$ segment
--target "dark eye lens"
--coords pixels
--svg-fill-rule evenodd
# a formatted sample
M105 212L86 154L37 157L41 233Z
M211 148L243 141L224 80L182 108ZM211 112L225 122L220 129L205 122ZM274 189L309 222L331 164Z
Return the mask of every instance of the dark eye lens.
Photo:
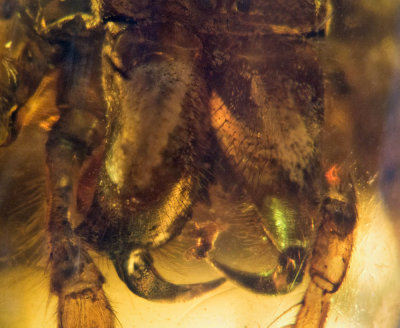
M237 0L237 7L239 11L244 12L248 12L250 9L251 4L251 0Z
M312 31L305 34L305 36L307 39L316 38L324 38L325 36L325 29L321 29L317 31Z
M1 6L0 4L0 17L7 19L8 19L12 16L14 12L17 7L17 1L13 0L8 0L10 1L5 0Z
M199 1L198 2L198 7L203 10L212 10L216 8L216 5L217 1L215 0L201 0Z

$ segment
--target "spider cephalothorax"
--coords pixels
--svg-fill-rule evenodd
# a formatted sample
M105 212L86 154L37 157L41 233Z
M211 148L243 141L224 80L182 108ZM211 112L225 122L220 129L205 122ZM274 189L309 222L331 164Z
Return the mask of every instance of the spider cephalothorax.
M62 48L55 66L60 70L58 102L60 118L50 132L47 146L49 223L48 228L51 252L52 291L59 296L59 320L62 327L113 327L113 314L102 289L104 279L88 254L89 247L106 254L112 259L120 277L135 294L148 299L175 300L188 299L214 288L229 279L257 293L277 294L290 292L301 280L307 263L310 269L311 281L296 323L297 327L319 327L323 325L331 294L339 288L347 269L352 247L352 234L356 218L354 194L350 181L329 185L324 179L319 138L323 115L323 77L315 46L315 39L323 35L326 6L324 1L290 1L283 3L271 0L203 1L119 1L108 0L91 2L92 11L76 13L37 28L43 39ZM182 235L189 236L193 242L182 252L182 259L205 261L218 270L221 278L205 282L182 284L167 281L155 267L152 252ZM250 242L265 250L256 269L252 267L251 256L242 245L249 241L248 235L258 236ZM77 212L84 218L78 219L71 214Z

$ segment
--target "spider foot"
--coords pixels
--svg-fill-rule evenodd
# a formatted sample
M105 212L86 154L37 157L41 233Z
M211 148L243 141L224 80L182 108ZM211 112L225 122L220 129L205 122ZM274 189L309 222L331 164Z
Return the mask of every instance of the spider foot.
M58 297L58 314L59 328L114 328L114 314L102 288L105 280L104 278L84 248L77 246L77 241L65 240L59 239L52 243L53 248L51 256L51 289Z
M114 328L114 315L105 295L105 294L101 287L95 287L93 288L88 288L78 291L72 292L66 295L60 296L58 310L59 315L60 327L75 328Z

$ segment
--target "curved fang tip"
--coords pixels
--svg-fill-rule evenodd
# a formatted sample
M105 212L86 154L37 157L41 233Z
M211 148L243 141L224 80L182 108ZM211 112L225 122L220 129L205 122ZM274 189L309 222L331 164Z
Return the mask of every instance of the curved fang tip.
M119 276L133 293L148 300L183 301L188 300L200 295L213 289L225 282L224 278L217 279L209 282L192 284L174 284L167 281L160 275L153 265L153 261L149 253L141 249L131 251L129 258L121 259L114 259L114 264Z
M279 263L275 269L264 273L251 273L235 269L232 268L213 259L211 261L216 268L223 272L226 276L235 281L244 287L261 294L271 294L286 293L290 291L301 282L304 274L306 255L305 249L301 247L290 247L282 253L279 259Z

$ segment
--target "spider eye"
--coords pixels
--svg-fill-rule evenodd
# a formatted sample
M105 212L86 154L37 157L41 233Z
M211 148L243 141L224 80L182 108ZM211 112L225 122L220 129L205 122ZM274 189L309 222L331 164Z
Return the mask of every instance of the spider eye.
M308 32L304 35L306 39L312 39L325 38L326 36L326 30L324 29L318 29L320 30Z
M0 17L7 19L11 18L17 8L18 4L18 2L14 0L8 0L4 1L3 2L1 6L0 4Z
M242 12L249 12L251 4L251 0L237 0L237 9Z
M198 7L203 10L213 10L215 9L217 5L217 1L215 0L201 0L199 1L198 2Z

